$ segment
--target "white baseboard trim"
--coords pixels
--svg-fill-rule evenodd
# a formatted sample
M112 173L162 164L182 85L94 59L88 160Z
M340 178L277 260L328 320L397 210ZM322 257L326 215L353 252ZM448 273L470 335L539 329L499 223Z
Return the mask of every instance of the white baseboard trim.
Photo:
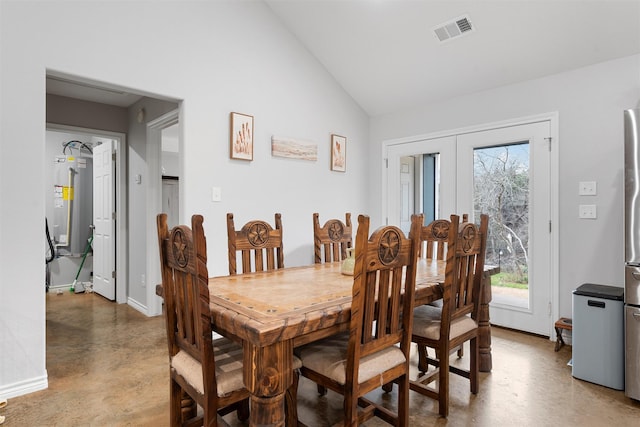
M127 304L138 311L147 316L148 316L148 310L146 306L141 304L137 301L131 298L127 298Z
M30 379L7 385L0 386L0 398L7 399L28 394L48 388L48 377L46 374L43 376Z

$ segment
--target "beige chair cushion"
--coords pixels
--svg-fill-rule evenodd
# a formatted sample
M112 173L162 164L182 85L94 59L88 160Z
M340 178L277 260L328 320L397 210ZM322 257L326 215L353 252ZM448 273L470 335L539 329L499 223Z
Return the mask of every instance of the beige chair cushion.
M424 305L414 309L414 316L412 330L413 335L421 336L428 339L437 340L440 338L441 319L442 309L429 305ZM466 316L456 319L451 322L450 335L450 339L454 338L478 327L477 322L473 320L470 316Z
M349 334L344 333L309 344L296 350L304 366L341 384L345 384L346 380L345 372ZM394 346L362 358L359 365L358 381L361 383L381 374L388 369L406 362L403 352L398 347ZM383 386L382 377L380 380Z
M224 396L234 391L242 389L244 386L242 368L243 370L243 350L241 346L225 338L220 338L213 341L214 353L216 365L216 372L217 390L218 396ZM203 374L201 364L189 354L184 351L180 351L171 359L171 367L199 392L204 395L203 378ZM299 357L293 356L293 369L299 369L303 365Z
M213 342L216 370L217 392L219 396L224 396L229 393L244 388L242 372L242 362L243 352L242 347L225 338L220 338ZM200 363L190 355L184 351L180 351L171 359L171 367L199 392L204 393L202 368Z

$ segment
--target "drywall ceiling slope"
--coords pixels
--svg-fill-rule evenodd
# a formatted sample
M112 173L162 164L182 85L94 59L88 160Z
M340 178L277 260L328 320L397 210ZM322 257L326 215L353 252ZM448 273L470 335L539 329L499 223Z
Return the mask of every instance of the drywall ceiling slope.
M312 0L265 0L278 18L323 65L371 117L483 90L550 75L604 61L640 53L640 1L566 1L527 1L523 0L503 1L350 0L336 1ZM475 28L471 34L441 43L432 31L435 27L465 14Z

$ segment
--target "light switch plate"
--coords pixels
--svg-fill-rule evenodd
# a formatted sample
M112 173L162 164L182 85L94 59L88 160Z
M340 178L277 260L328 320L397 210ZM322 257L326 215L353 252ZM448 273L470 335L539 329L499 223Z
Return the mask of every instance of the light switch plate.
M221 188L219 187L212 187L212 201L215 202L220 202L221 200Z
M596 195L596 182L594 181L589 181L587 182L580 182L579 185L579 195Z

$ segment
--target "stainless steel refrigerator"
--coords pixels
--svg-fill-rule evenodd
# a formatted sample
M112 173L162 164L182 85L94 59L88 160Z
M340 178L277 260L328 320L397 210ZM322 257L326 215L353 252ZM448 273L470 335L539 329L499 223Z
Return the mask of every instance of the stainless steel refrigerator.
M625 288L624 294L625 328L625 395L636 400L640 400L640 109L630 109L624 111L624 128L625 146L624 150L625 178Z

